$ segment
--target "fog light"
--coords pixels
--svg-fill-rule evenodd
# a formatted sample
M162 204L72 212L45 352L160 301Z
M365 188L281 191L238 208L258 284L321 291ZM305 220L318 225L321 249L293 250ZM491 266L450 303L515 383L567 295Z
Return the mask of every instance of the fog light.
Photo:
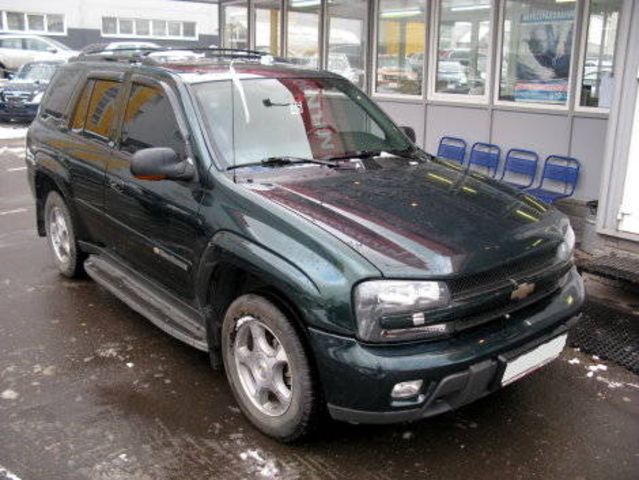
M421 380L412 380L414 381L409 381L397 383L393 388L390 396L394 399L406 399L415 397L419 394L422 387L423 381Z

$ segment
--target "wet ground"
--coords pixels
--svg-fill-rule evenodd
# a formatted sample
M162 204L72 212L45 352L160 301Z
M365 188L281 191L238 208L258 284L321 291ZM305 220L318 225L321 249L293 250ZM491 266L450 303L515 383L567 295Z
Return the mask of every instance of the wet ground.
M55 274L44 240L35 236L33 203L25 179L22 140L0 140L0 479L272 479L489 479L636 479L639 471L639 378L623 369L570 349L557 361L536 374L459 411L411 425L376 427L347 425L327 421L318 438L298 446L283 446L255 432L238 411L222 374L211 372L206 356L164 334L91 281L68 281Z

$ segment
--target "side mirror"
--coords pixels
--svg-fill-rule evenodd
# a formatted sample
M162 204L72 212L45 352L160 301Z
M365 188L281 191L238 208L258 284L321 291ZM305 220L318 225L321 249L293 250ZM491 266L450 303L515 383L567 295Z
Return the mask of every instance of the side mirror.
M180 160L176 152L172 148L158 147L156 148L148 148L137 151L132 158L130 169L134 177L145 180L183 180L185 181L193 179L195 175L195 168L189 160Z
M53 54L58 53L58 49L54 47L47 47L46 51Z
M401 126L400 128L405 135L414 143L416 142L416 134L415 130L411 127L407 126Z

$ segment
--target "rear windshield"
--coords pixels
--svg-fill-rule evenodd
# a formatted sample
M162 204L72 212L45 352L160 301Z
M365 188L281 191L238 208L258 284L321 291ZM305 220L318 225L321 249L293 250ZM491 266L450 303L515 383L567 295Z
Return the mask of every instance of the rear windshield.
M51 63L30 63L25 65L17 72L16 78L22 80L48 82L53 76L58 66L57 64Z

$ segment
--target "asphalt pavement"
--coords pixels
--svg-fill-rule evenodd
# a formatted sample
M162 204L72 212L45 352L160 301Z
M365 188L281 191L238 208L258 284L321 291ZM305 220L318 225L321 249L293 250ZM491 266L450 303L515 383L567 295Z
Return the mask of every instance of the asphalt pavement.
M367 479L630 479L639 477L639 377L626 370L570 348L553 365L461 410L414 424L389 426L359 426L326 421L318 436L300 445L283 446L254 431L236 406L223 375L212 371L205 355L169 337L90 280L70 281L56 274L44 240L36 235L34 204L26 182L24 166L24 140L6 125L0 131L0 180L0 480L99 479Z

